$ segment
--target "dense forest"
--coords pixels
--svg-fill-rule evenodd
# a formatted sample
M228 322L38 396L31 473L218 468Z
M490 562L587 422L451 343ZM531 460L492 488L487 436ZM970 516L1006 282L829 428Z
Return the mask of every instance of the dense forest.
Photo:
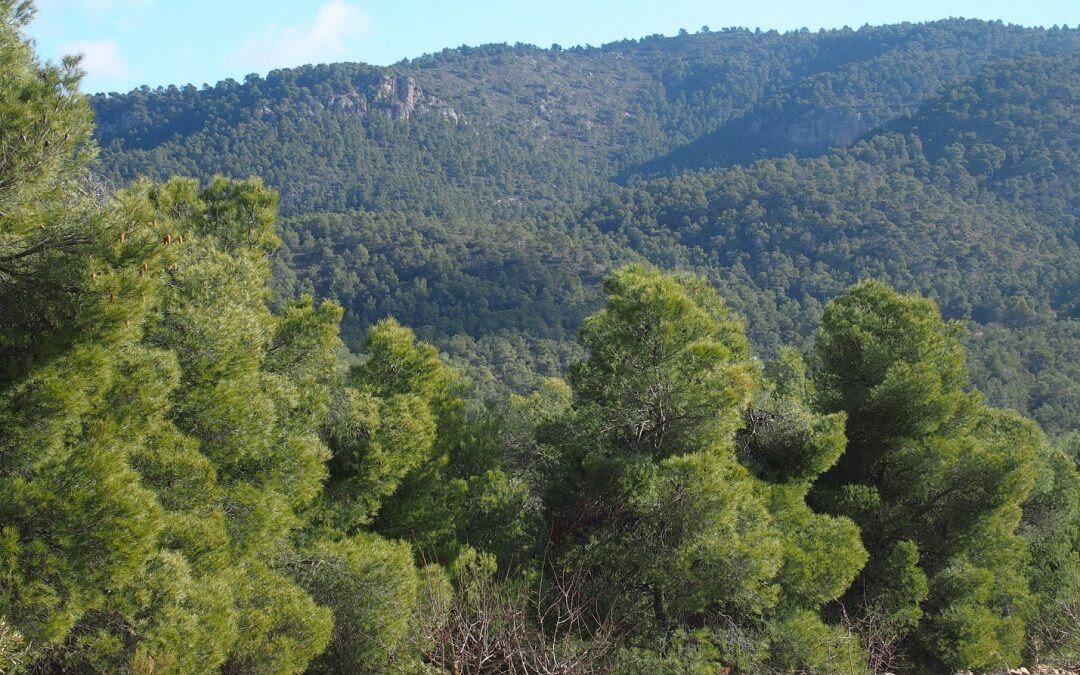
M974 380L992 402L1031 414L1053 434L1075 429L1080 413L1080 335L1075 298L1080 297L1077 170L1080 31L1066 28L1032 29L978 21L948 21L788 34L730 29L572 48L495 45L449 50L383 68L351 64L309 66L205 86L170 87L94 96L101 156L96 170L118 186L143 175L161 181L172 175L260 177L281 193L280 250L275 260L274 289L280 301L304 293L335 300L345 308L343 334L350 348L360 350L367 326L391 315L440 347L489 391L526 393L546 376L562 376L579 353L574 339L585 315L600 306L600 280L621 264L641 261L705 274L747 320L752 343L769 357L784 343L806 348L826 302L851 283L871 276L936 299L947 319L965 322Z
M816 33L707 32L570 50L499 46L449 51L384 70L351 65L310 67L203 89L140 90L124 96L84 97L78 58L43 63L24 34L32 3L0 1L0 673L924 673L1031 665L1080 668L1080 405L1076 148L1077 34L962 21ZM534 125L519 115L523 100L537 109Z

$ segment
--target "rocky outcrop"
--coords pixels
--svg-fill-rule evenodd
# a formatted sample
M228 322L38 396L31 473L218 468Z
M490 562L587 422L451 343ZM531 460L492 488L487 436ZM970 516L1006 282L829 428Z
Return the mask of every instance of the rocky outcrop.
M461 115L450 105L419 88L412 77L386 75L379 77L359 89L330 96L325 103L328 108L342 114L364 115L380 112L394 119L407 120L418 114L429 112L437 114L453 122L463 122Z
M327 101L326 106L332 111L344 114L364 114L368 111L369 107L365 98L356 92L331 95Z
M794 113L780 117L756 121L749 126L750 135L765 137L772 137L774 143L810 150L847 146L870 128L869 122L861 112L847 108L834 108L822 110L811 109L794 111Z
M869 129L869 125L860 111L843 108L835 108L802 116L789 127L786 133L788 141L794 145L809 148L844 146L850 145L856 138Z

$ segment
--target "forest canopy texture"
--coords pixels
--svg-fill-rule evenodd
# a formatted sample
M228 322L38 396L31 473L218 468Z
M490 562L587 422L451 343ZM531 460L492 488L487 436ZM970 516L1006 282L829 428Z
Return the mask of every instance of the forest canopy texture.
M571 48L494 45L448 50L383 68L354 64L308 66L204 86L171 87L93 96L101 154L97 170L120 185L141 176L262 177L282 198L273 288L282 300L304 293L333 299L344 307L343 337L359 351L366 327L393 315L495 388L524 393L582 356L574 340L583 318L601 304L600 280L621 264L640 261L704 274L746 319L751 342L769 357L786 343L806 350L828 299L870 276L935 299L947 319L964 322L973 380L991 402L1030 414L1052 434L1073 430L1080 416L1078 190L1080 31L1067 28L1040 29L957 19L930 23L784 33L726 29Z
M382 70L352 65L310 67L210 88L163 89L89 98L81 94L78 59L42 63L22 32L34 13L29 2L0 1L0 671L20 673L625 673L948 672L1036 664L1080 666L1080 435L1077 431L1077 256L1075 150L1076 32L958 21L815 33L724 31L571 50L500 46L451 51ZM544 123L519 129L524 91Z

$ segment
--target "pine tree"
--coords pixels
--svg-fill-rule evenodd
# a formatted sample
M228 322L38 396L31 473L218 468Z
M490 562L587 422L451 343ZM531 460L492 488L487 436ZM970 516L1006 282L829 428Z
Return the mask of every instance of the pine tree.
M1011 414L1000 413L994 423L1000 433L1013 434L1017 443L1031 443L1039 448L1039 466L1034 489L1023 506L1021 532L1030 550L1030 568L1028 576L1036 603L1028 618L1026 655L1028 662L1064 667L1080 662L1080 433L1069 434L1051 443L1032 422Z
M29 646L24 661L31 662L68 637L77 622L106 603L108 592L132 582L154 555L156 539L163 526L161 509L132 466L129 458L156 425L158 384L150 396L131 395L129 377L147 367L158 370L165 388L173 372L167 359L129 349L141 330L148 298L157 292L158 284L138 272L145 265L157 265L159 250L149 219L126 204L103 196L85 168L95 149L90 137L90 110L77 90L81 76L77 59L67 58L58 66L39 64L21 31L34 12L29 2L0 1L0 571L0 616Z
M843 413L823 414L814 411L815 391L799 353L785 349L766 370L753 401L744 414L744 423L735 441L739 459L759 480L756 491L767 497L774 524L782 540L782 564L776 578L781 597L762 628L770 647L763 666L779 673L805 669L855 673L864 670L866 656L845 627L829 624L821 618L825 606L843 595L868 560L858 527L849 519L814 512L807 504L807 496L817 478L834 465L846 448Z
M286 303L278 315L269 311L269 255L278 244L272 228L277 197L255 181L216 180L203 187L193 180L176 179L160 186L142 182L120 195L119 201L151 223L161 258L137 270L139 277L154 280L155 293L145 296L145 323L125 346L113 404L101 408L124 416L124 428L141 430L141 436L132 439L126 456L140 486L151 494L159 522L146 563L129 580L111 585L108 598L80 619L64 646L49 656L50 666L119 672L135 665L188 672L302 672L330 639L332 615L292 580L287 566L294 534L305 522L305 512L321 490L329 452L317 433L328 415L331 389L339 372L338 307L303 299Z
M902 296L879 282L863 282L828 304L815 346L818 399L825 412L845 412L847 447L836 466L823 476L815 491L814 502L830 512L849 516L860 526L871 560L843 600L849 616L873 616L888 627L912 666L933 669L973 669L1018 663L1024 640L1024 619L1031 598L1024 573L1027 549L1017 533L1022 504L1033 487L1036 462L1035 436L1006 430L999 413L985 408L969 385L956 327L943 322L934 303L916 296Z
M561 566L587 569L590 597L606 612L618 617L661 656L659 662L640 650L627 658L628 670L689 669L692 663L737 666L750 670L806 668L826 669L838 659L858 670L864 658L842 630L825 624L819 617L820 606L845 591L866 558L852 522L812 513L803 499L813 479L833 463L843 449L840 415L819 417L807 409L805 378L791 377L769 385L751 354L740 322L730 314L720 297L698 277L664 275L647 267L632 266L616 272L606 283L607 305L587 320L581 336L590 356L571 372L574 401L568 419L549 425L543 432L564 454L547 493L556 552Z

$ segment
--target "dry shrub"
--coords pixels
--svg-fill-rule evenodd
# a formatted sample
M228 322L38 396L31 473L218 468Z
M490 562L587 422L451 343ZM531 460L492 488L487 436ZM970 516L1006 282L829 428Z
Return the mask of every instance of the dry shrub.
M582 593L583 573L578 570L567 574L552 569L546 577L533 580L498 578L474 567L458 573L454 591L447 594L429 583L428 601L433 619L422 640L425 660L454 674L469 675L485 673L526 674L560 674L604 672L611 669L618 647L616 638L619 630L616 622L600 615Z

